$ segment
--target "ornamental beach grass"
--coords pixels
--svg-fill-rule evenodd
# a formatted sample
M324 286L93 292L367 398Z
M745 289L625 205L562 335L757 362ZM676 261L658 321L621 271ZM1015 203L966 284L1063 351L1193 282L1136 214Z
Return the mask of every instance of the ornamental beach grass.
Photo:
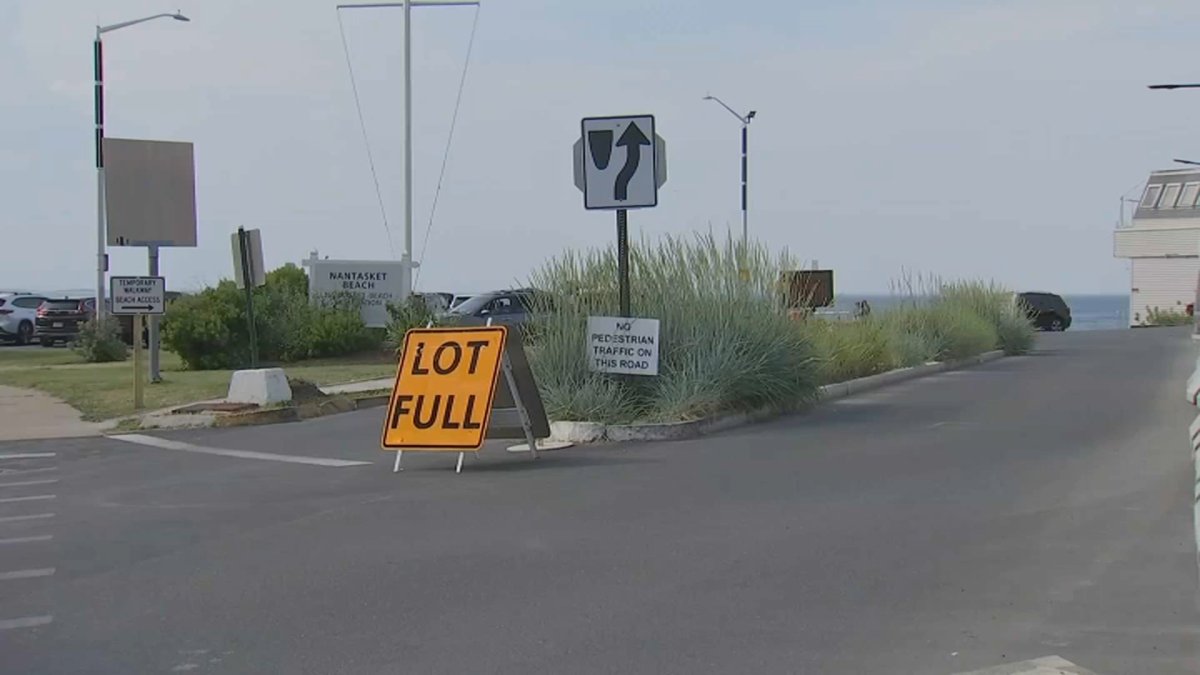
M551 419L608 422L653 422L686 421L720 413L769 407L786 409L814 400L820 385L939 360L958 360L999 348L1013 355L1030 349L1034 329L1010 292L994 284L975 282L944 283L934 278L905 278L896 286L903 300L893 309L850 321L827 321L817 316L795 321L784 309L778 283L781 271L799 269L797 261L786 253L774 257L761 243L745 248L732 240L705 235L636 242L630 249L631 307L634 317L660 319L659 372L658 377L601 375L588 370L586 325L588 317L618 315L617 261L614 248L565 253L545 265L530 278L531 285L547 292L548 301L528 327L531 363Z
M638 242L630 248L631 309L634 316L660 320L660 368L658 377L616 376L589 372L585 351L588 315L618 315L617 262L613 248L565 254L549 262L530 279L533 286L549 292L554 306L529 327L536 341L530 358L551 418L613 422L690 420L721 412L772 406L790 407L814 399L819 381L819 367L810 338L782 310L776 284L781 270L798 267L786 253L774 257L762 244L750 244L745 250L731 239L707 235L692 237L667 237L656 243Z

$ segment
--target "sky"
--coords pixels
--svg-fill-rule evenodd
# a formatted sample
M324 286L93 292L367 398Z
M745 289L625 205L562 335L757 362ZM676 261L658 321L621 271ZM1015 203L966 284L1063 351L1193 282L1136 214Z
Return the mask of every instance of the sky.
M1136 197L1147 174L1179 157L1200 159L1199 91L1148 92L1147 83L1200 80L1195 54L1200 5L1193 0L906 0L797 0L738 3L703 0L483 0L435 217L429 219L476 10L465 7L413 8L414 256L422 262L417 289L475 292L522 283L534 269L564 250L612 245L614 213L586 210L572 179L571 149L582 117L651 113L668 148L668 177L655 208L629 212L632 237L740 232L740 123L704 95L712 93L738 109L758 111L750 127L750 235L770 247L834 270L838 293L886 291L903 274L990 279L1016 289L1084 293L1127 292L1127 262L1111 257L1120 196ZM161 267L171 289L193 290L233 275L229 236L239 226L261 229L267 267L300 261L312 251L337 259L397 259L403 236L403 112L402 9L342 10L341 17L383 199L386 228L373 184L334 2L302 0L175 0L192 22L156 21L105 34L106 118L108 136L194 142L199 246L163 250ZM176 9L150 0L3 0L0 4L0 203L0 288L89 288L94 284L96 183L93 163L91 60L95 27ZM145 249L114 248L110 268L113 274L145 273Z

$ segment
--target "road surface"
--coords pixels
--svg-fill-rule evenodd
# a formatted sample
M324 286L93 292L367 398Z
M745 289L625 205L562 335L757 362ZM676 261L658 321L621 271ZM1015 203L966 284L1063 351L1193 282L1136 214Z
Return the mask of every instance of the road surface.
M377 451L381 409L287 425L161 434L184 445L169 449L100 438L0 444L0 667L3 673L956 673L1055 654L1101 675L1200 673L1200 641L1187 426L1195 414L1180 393L1196 352L1184 329L1050 334L1035 354L935 376L819 407L804 414L692 441L595 447L548 454L538 462L490 449L454 475L452 455L408 457L404 474L390 473L390 456ZM344 466L277 460L297 457L368 462ZM262 452L258 459L210 452Z

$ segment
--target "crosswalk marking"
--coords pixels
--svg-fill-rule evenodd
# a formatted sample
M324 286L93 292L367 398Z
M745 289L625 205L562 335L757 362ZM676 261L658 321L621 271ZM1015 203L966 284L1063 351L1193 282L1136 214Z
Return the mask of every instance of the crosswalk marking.
M54 575L56 568L41 568L35 569L18 570L7 572L0 572L0 581L11 580L34 578Z
M57 495L34 495L28 496L6 498L0 498L0 503L11 503L31 501L39 501L55 499Z
M0 483L0 488L19 487L42 485L57 483L60 479L55 478L53 479L46 479L25 481L21 481L4 483Z
M27 617L5 620L0 620L0 630L6 630L20 628L34 627L49 624L54 620L52 616L47 615L45 616L37 616Z
M8 516L0 517L0 523L12 522L39 519L45 519L54 517L57 514L51 513L41 513L37 514L30 514L14 516Z

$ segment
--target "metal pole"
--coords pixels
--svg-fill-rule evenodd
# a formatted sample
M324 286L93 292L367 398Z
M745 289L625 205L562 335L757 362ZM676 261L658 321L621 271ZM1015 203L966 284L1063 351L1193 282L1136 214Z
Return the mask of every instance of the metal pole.
M405 2L403 7L404 19L404 125L405 222L403 259L404 292L412 294L413 269L412 252L413 207L412 192L412 79L411 14L412 2Z
M97 176L97 249L95 299L97 320L102 319L106 314L104 301L105 295L105 276L107 269L107 260L105 246L105 185L103 147L104 131L104 120L102 46L100 26L97 26L94 47L94 127L95 161Z
M748 186L748 123L743 123L741 138L742 155L741 160L741 197L742 219L742 240L744 252L748 243L748 213L747 208Z
M160 372L160 344L159 325L160 317L156 315L150 315L149 320L148 340L149 354L149 382L159 384L162 380ZM159 245L149 245L148 250L148 275L154 277L159 276ZM140 341L142 335L138 334L134 339Z
M250 345L251 368L258 368L258 355L256 325L253 310L253 299L254 279L252 275L249 254L249 236L243 227L238 227L238 234L242 274L246 297L246 303Z
M627 209L617 209L617 233L618 271L620 316L625 317L631 317L628 243L627 220Z

